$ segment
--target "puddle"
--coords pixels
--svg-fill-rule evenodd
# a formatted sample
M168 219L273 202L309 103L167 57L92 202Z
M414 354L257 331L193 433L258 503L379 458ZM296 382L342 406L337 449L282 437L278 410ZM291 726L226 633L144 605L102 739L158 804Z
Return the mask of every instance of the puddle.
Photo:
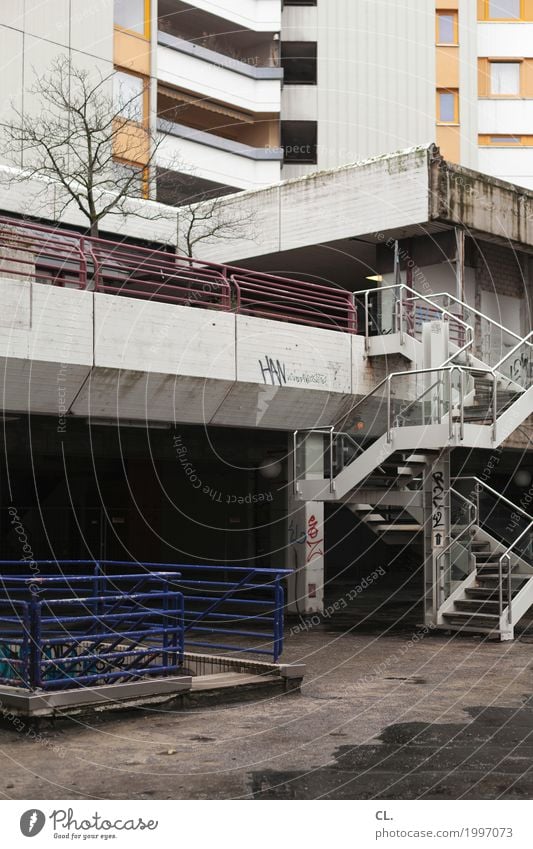
M403 723L389 726L369 744L339 746L328 760L328 765L306 773L295 771L272 771L254 772L251 776L252 792L255 799L419 799L496 799L530 799L533 795L533 772L528 768L533 761L533 705L529 699L518 708L498 707L474 707L465 712L471 716L470 722L428 724L421 722Z

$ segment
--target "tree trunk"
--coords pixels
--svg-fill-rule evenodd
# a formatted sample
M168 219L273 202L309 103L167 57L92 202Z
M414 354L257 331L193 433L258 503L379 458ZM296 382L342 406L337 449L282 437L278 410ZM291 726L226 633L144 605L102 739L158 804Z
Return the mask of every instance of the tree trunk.
M90 226L89 232L91 237L93 237L97 238L99 234L99 225L98 221L91 221Z

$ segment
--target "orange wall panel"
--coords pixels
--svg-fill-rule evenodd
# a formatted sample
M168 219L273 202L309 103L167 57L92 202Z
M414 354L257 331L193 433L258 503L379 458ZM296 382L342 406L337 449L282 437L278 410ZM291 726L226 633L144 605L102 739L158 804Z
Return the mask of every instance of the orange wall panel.
M436 82L438 88L459 88L459 53L457 47L451 46L449 47L436 47Z
M460 163L460 127L437 126L436 130L437 136L437 144L444 158L449 161L455 163Z
M478 97L488 97L490 93L490 68L488 59L484 58L480 58L478 61Z
M114 32L114 61L115 65L128 69L147 76L150 74L150 42L143 38L116 28Z
M150 156L150 140L148 134L142 127L124 122L123 126L118 128L115 126L116 134L114 138L113 151L114 156L120 159L144 165L148 164Z

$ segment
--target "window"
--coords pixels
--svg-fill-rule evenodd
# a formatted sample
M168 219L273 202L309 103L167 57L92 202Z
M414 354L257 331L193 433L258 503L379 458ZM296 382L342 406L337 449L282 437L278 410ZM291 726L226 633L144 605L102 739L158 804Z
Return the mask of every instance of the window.
M458 16L456 11L437 11L437 27L436 38L437 44L448 45L458 45Z
M150 4L149 0L114 0L114 24L128 30L142 35L148 37L148 33L150 10Z
M317 80L317 46L316 42L281 42L281 64L284 70L284 79L285 83L294 84L309 85L316 84Z
M457 124L459 121L458 91L450 89L441 89L437 91L437 122L443 124Z
M116 71L113 78L113 97L115 112L130 121L141 123L144 116L144 100L145 84L143 78L121 71Z
M284 162L289 163L303 163L316 164L317 160L317 121L281 121L281 142L284 152Z
M142 198L147 196L147 185L145 169L143 166L117 159L113 159L113 178L118 191L123 191L130 197Z
M491 20L520 20L522 16L522 0L485 0L485 18Z
M498 135L494 136L489 136L489 143L492 145L520 145L522 142L521 136L513 136Z
M521 63L517 62L490 62L490 94L498 96L516 96L520 95L520 73Z

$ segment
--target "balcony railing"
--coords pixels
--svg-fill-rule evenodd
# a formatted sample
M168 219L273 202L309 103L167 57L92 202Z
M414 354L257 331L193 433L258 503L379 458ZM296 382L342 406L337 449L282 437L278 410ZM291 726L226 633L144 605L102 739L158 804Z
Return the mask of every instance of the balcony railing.
M27 281L192 307L217 310L357 334L357 317L351 293L342 289L199 260L164 251L96 238L15 219L0 217L0 278Z

